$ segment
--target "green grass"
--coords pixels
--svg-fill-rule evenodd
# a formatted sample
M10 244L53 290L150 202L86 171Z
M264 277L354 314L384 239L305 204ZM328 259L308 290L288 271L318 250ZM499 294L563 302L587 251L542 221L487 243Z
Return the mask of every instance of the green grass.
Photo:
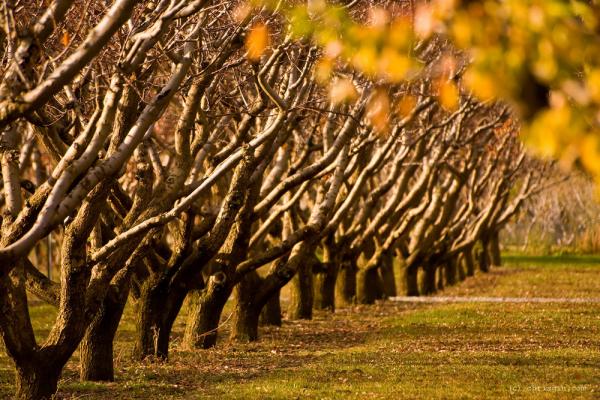
M109 384L77 381L77 354L65 371L59 394L64 398L110 399L287 399L291 398L326 399L480 399L484 398L567 399L573 398L596 399L600 397L600 307L596 304L408 304L386 302L371 306L362 306L339 310L335 314L317 313L314 320L298 322L285 321L283 328L264 328L259 343L246 345L232 344L223 339L215 349L195 352L183 351L178 348L183 329L183 317L176 324L173 349L169 363L133 363L128 357L133 337L132 311L128 310L119 332L116 353L117 382ZM575 257L539 258L513 256L507 259L507 266L477 276L444 291L443 295L524 296L549 297L600 297L600 259ZM31 311L36 328L41 334L49 328L54 312L47 306L35 306ZM7 397L12 389L12 372L6 356L0 357L0 398Z

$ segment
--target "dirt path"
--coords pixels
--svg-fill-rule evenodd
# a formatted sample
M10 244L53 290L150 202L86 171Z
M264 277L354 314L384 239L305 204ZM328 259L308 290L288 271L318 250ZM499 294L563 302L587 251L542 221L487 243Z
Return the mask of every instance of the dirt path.
M471 296L466 297L456 296L440 296L430 297L424 296L420 297L408 296L399 296L388 299L391 301L409 303L600 303L600 298L584 298L580 297L574 298L568 298L564 297L560 298L534 297L493 297Z

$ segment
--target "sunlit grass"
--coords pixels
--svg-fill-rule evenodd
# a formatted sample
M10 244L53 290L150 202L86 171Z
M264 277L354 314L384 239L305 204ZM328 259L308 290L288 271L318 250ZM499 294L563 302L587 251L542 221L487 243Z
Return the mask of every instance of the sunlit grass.
M352 398L419 399L545 398L562 399L572 398L597 399L600 392L600 311L597 305L589 304L403 304L387 303L338 310L334 315L319 312L313 321L285 322L282 328L263 328L260 343L246 345L230 344L224 338L215 349L195 352L181 351L178 347L185 319L178 319L171 358L168 363L133 363L129 358L134 332L132 308L128 308L120 329L116 349L117 383L78 382L76 358L66 368L60 391L62 396L80 396L87 399L205 399L287 399L291 398L340 399ZM444 291L443 295L462 295L564 297L599 297L600 277L598 267L589 260L507 257L507 265L476 277ZM12 370L3 354L0 363L0 397L9 396L12 384ZM51 323L52 310L45 306L35 306L32 312L36 328L41 332Z

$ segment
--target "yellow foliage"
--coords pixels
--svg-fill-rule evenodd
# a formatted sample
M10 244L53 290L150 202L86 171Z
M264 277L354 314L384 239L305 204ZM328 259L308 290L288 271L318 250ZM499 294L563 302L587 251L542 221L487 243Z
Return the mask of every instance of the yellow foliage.
M597 181L600 176L600 139L597 132L585 135L581 141L579 152L581 161L585 168L595 176Z
M422 3L417 6L415 11L414 20L414 30L417 36L421 38L427 38L433 33L435 21L433 12L434 12L433 8L428 4Z
M402 97L402 98L398 103L396 109L399 115L403 117L405 117L409 115L415 107L417 103L417 101L415 97L411 95L406 95Z
M493 78L489 75L474 69L470 69L466 71L464 77L464 81L467 87L472 91L475 96L484 101L489 100L497 96L497 92L496 85Z
M261 23L260 23L252 27L247 37L245 42L247 53L247 57L252 61L258 61L269 45L269 32L267 26Z
M337 104L354 101L358 95L357 91L353 83L350 79L346 78L337 78L331 83L329 91L329 95L330 99L333 104Z
M412 62L410 58L400 54L393 49L388 47L382 51L379 61L379 66L380 74L392 82L400 82L406 78L412 66Z
M587 88L590 96L593 101L600 104L600 69L594 69L587 73Z
M366 111L366 115L370 123L377 132L382 133L387 131L389 127L390 109L390 101L386 92L380 89L375 92L368 101Z
M314 76L318 83L325 84L331 77L333 70L333 60L327 57L326 58L322 58L316 62L314 70Z
M353 60L354 65L364 72L367 75L371 76L375 76L377 72L378 62L378 56L374 48L370 46L363 46L354 54L352 62Z
M438 100L441 106L445 109L449 111L453 111L457 109L459 105L459 91L456 85L453 81L445 79L438 82L437 86L438 92Z

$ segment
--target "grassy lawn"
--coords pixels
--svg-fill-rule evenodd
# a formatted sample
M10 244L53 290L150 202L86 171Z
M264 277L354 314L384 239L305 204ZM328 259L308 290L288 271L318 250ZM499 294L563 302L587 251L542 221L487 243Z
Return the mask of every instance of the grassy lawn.
M285 321L283 328L264 328L259 343L247 345L230 344L223 339L214 350L190 352L178 349L185 314L177 322L171 359L167 364L133 363L128 358L134 330L132 312L128 311L118 334L116 349L117 382L109 384L82 383L77 380L77 353L66 369L60 389L60 398L110 399L205 399L266 399L313 398L323 399L370 398L405 399L559 398L600 399L600 307L596 304L401 304L386 302L375 305L338 310L335 314L317 313L313 321L293 322ZM552 258L508 257L505 266L468 280L444 291L443 295L567 297L600 297L600 259L572 257ZM0 398L8 397L12 390L12 369L3 351L0 357ZM54 312L51 307L39 305L31 311L39 334L47 333Z

